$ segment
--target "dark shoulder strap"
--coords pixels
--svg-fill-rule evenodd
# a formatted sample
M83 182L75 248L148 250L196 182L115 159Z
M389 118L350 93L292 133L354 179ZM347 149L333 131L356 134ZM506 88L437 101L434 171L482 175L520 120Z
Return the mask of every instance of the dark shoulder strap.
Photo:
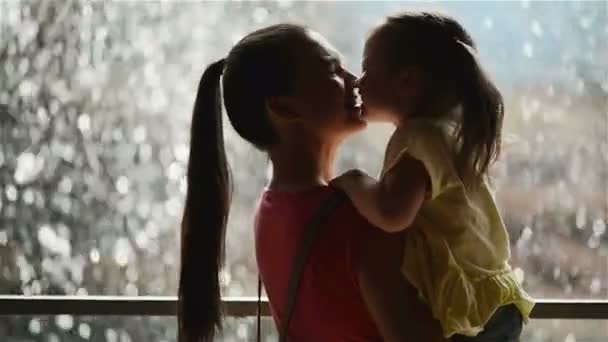
M291 274L289 279L286 304L284 308L282 323L279 329L279 342L286 342L290 323L295 307L298 289L300 284L300 280L308 258L312 249L313 244L320 232L330 213L343 202L346 197L341 191L336 191L322 204L320 208L312 218L305 230L301 241L296 251L293 263Z
M261 342L261 314L262 316L261 308L262 284L261 277L258 273L258 287L257 308L257 331L256 329L257 335L256 333L257 338L256 340L257 342Z

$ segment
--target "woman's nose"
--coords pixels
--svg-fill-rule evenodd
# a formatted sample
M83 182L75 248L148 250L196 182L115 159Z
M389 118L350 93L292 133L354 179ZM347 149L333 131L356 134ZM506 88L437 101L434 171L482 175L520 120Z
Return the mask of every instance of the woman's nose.
M363 73L360 77L356 79L355 84L356 87L361 88L365 79L365 73Z
M349 84L353 85L355 87L357 86L357 82L358 80L356 76L349 71L346 71L345 79L348 83Z

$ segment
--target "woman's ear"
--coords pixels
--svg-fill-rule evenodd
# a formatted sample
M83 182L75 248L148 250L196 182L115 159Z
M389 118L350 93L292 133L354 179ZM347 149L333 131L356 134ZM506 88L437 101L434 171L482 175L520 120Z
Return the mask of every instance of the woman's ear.
M300 116L294 109L287 97L278 96L274 96L266 99L265 103L266 109L270 117L276 120L287 122L298 120Z

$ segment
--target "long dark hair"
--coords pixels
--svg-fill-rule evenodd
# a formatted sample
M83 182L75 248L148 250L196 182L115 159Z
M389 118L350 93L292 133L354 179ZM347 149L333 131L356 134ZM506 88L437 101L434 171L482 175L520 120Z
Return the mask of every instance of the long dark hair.
M389 63L392 68L407 65L418 65L422 67L424 74L430 82L427 103L441 104L445 108L433 108L434 113L417 113L421 115L439 114L438 118L460 104L462 110L455 134L455 162L461 179L468 185L474 185L486 175L489 167L500 155L502 123L504 115L504 104L502 95L483 70L478 60L476 47L474 41L464 28L455 19L439 14L422 12L420 13L405 13L388 18L373 34L381 36L385 40L384 48L389 50Z
M210 64L204 72L200 81L192 115L190 150L187 174L187 189L181 235L181 259L178 295L178 341L183 342L213 341L215 335L221 328L222 319L221 304L220 271L223 265L226 226L229 214L231 194L231 178L225 150L222 126L222 98L231 124L244 139L261 149L265 149L277 143L279 139L267 116L265 106L267 97L289 94L293 77L292 58L292 46L307 39L306 29L300 26L281 24L256 31L248 35L235 45L226 58ZM223 97L220 87L221 78L224 93Z

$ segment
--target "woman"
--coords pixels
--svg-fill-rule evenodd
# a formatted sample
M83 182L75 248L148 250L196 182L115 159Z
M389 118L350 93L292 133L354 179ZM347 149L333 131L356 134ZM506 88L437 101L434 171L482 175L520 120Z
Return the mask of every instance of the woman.
M261 200L256 220L256 252L262 278L268 294L275 322L280 323L293 256L306 222L333 191L327 185L333 176L332 166L338 146L347 136L363 129L366 125L356 104L355 77L343 68L336 50L317 33L296 25L276 25L253 32L236 44L226 58L212 64L206 69L200 82L192 120L191 143L188 171L188 188L182 227L182 249L178 315L180 341L211 341L221 324L219 272L222 265L225 229L230 205L230 181L222 134L220 81L222 77L223 99L231 124L244 139L268 154L273 166L273 177ZM440 328L430 316L428 309L417 301L415 292L401 279L395 255L402 247L400 237L385 235L368 224L349 203L332 212L326 228L315 243L301 281L297 305L289 332L290 341L432 341L440 338ZM404 317L411 317L412 325L403 325Z

